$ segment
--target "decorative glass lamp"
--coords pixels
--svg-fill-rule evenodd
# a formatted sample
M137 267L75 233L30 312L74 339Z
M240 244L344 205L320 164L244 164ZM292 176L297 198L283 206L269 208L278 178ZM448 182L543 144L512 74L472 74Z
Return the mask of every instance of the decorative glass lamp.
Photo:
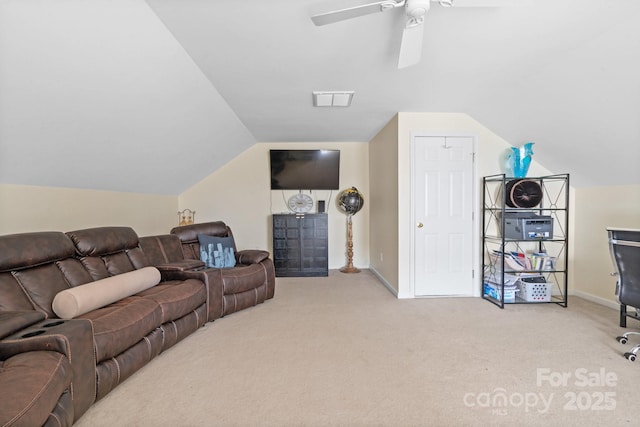
M194 223L195 214L196 212L190 209L185 209L181 211L178 211L179 222L179 226L181 226L190 225Z

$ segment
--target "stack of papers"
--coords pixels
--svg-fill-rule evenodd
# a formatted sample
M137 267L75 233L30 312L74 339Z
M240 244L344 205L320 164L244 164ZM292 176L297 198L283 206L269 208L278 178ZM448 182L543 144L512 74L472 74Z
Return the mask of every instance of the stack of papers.
M518 284L519 276L514 275L506 273L504 275L504 290L518 289ZM485 277L485 281L489 283L494 284L501 286L502 275L499 271L495 273L488 273Z

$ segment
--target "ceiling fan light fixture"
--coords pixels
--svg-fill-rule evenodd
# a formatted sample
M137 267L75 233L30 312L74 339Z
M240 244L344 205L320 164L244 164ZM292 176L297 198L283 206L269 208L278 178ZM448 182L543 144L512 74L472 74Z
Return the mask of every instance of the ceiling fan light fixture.
M415 27L424 23L424 17L412 17L407 21L406 26L406 28L410 28Z
M348 107L350 106L355 92L353 91L313 91L313 105L316 107Z

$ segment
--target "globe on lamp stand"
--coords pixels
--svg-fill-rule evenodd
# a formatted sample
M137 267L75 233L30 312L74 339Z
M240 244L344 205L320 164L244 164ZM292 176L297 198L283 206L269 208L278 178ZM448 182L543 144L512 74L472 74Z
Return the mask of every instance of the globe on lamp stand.
M347 215L347 265L339 270L344 273L357 273L361 271L353 265L353 243L352 218L357 212L361 210L364 203L364 199L361 193L354 187L345 190L340 193L337 200L339 208Z

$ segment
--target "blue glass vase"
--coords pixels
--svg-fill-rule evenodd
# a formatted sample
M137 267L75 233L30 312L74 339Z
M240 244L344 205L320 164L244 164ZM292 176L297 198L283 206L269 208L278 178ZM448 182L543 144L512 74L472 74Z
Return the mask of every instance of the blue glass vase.
M506 167L506 172L509 177L522 178L526 177L531 161L532 154L534 154L532 150L533 142L529 142L520 147L511 147L511 152L508 157Z

